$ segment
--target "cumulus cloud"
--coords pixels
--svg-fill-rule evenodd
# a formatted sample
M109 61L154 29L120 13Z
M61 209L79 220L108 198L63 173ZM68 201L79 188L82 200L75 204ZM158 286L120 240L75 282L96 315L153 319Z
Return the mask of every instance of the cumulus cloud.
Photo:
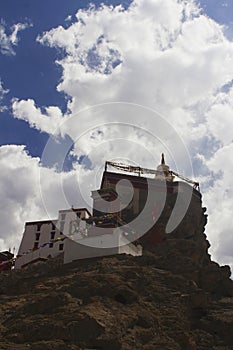
M232 125L233 113L233 88L230 88L228 92L223 92L220 94L218 94L214 102L206 114L208 128L211 134L217 139L225 146L230 145L233 141L233 136L232 129L228 126Z
M231 198L230 179L232 168L230 162L220 163L228 153L229 158L232 145L232 117L233 43L224 36L224 28L203 13L195 1L161 0L134 0L129 7L103 5L80 10L76 14L76 21L66 28L59 26L39 36L37 40L42 44L57 48L62 55L55 63L62 67L62 76L57 89L69 96L66 113L63 117L59 108L47 107L44 114L35 104L33 100L13 101L13 112L15 117L26 120L31 126L54 135L69 135L74 143L73 151L79 158L86 157L94 169L99 168L106 158L128 160L147 166L154 167L161 151L165 149L172 167L190 176L187 165L188 161L183 155L187 149L192 160L195 174L203 180L204 200L209 209L209 223L207 232L214 247L213 254L219 261L223 261L228 253L228 262L233 265L233 253L227 252L230 238L230 231L233 227L229 216ZM212 203L219 202L223 199L218 211ZM183 146L176 142L178 134L183 141ZM62 121L59 129L57 125Z
M17 99L14 99L12 105L13 115L17 118L28 122L30 126L37 129L41 131L48 132L46 133L56 135L60 134L60 125L62 121L62 115L61 111L58 107L54 106L50 106L44 109L46 110L42 113L41 109L36 106L34 100L31 99L18 101Z
M232 141L231 143L218 149L216 153L207 162L208 167L214 174L218 174L218 178L214 181L213 185L208 188L205 194L205 202L207 203L210 216L209 226L208 229L210 240L215 243L212 248L213 253L219 259L225 263L232 265L232 245L233 241L232 210L232 199L233 195L232 182L232 175L233 161L232 159L233 145Z
M0 50L2 54L7 55L15 55L15 53L14 46L15 48L18 44L19 40L19 32L31 26L31 24L25 23L20 23L14 24L9 30L3 21L0 24Z
M41 43L64 49L67 55L58 62L63 68L62 82L58 85L58 89L64 91L73 98L74 108L80 108L87 105L113 100L118 101L126 100L153 107L161 105L169 106L173 109L177 106L189 106L212 93L229 79L229 69L232 65L231 55L232 51L232 44L225 39L221 28L218 24L207 17L202 15L198 15L198 10L194 5L191 12L189 3L171 0L161 1L137 1L133 2L129 9L125 10L120 6L114 8L105 6L96 9L92 8L88 11L81 10L76 14L77 22L66 29L62 27L55 28L38 39ZM175 88L179 80L179 89Z
M82 166L77 166L75 170L65 173L58 173L52 168L45 168L40 163L40 159L31 157L26 151L24 146L8 145L0 147L0 165L1 169L0 178L1 185L0 190L1 203L0 204L0 250L16 247L17 249L21 239L24 228L24 222L29 221L35 221L39 219L57 219L58 209L65 208L69 208L73 205L79 207L88 206L90 203L90 198L83 198L82 193L85 186L85 192L90 192L89 186L95 186L91 172L87 172L83 170ZM79 181L80 187L77 186L77 173L79 176Z
M34 200L36 197L35 183L37 175L36 170L38 166L39 159L33 159L25 153L22 146L0 146L0 162L2 169L0 177L1 185L0 189L1 197L1 208L0 212L1 222L1 232L0 237L4 242L4 246L0 249L8 249L10 245L12 248L19 243L19 238L23 230L23 222L27 217L31 217L33 212L39 215L41 214L35 209L36 205Z

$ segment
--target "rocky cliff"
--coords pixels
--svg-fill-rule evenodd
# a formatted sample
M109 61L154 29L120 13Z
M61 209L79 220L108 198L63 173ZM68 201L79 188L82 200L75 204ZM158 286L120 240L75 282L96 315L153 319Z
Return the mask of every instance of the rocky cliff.
M127 350L131 349L160 350L233 350L233 282L230 278L230 270L228 266L221 267L210 259L208 252L209 244L204 233L206 221L205 209L201 207L201 199L195 198L192 202L183 221L173 233L166 235L164 230L166 219L172 207L168 202L162 218L157 224L155 232L160 232L162 239L160 243L155 245L150 242L150 235L143 239L144 253L142 257L133 257L124 255L79 261L64 265L58 260L52 260L45 264L32 267L26 270L7 272L0 274L1 307L0 312L0 350L7 350L71 350L86 349Z

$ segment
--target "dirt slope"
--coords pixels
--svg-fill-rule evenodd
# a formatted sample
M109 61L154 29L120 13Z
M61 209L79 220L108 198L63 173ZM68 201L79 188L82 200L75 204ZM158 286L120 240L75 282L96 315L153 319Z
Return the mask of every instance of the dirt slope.
M171 268L161 268L164 258L164 249L172 255L171 247L165 242L154 252L148 252L142 257L135 258L128 256L109 257L74 263L64 266L55 261L49 264L32 268L28 270L1 275L1 296L0 329L1 333L0 350L28 349L32 350L53 349L155 349L172 350L185 349L189 350L202 349L226 350L233 349L233 337L232 333L233 321L233 283L226 274L226 268L222 269L213 262L211 280L215 270L216 278L214 287L210 292L208 285L198 286L197 282L187 276L187 272L185 268L185 276ZM179 252L173 249L173 257L179 259ZM163 254L162 258L158 254L160 250Z

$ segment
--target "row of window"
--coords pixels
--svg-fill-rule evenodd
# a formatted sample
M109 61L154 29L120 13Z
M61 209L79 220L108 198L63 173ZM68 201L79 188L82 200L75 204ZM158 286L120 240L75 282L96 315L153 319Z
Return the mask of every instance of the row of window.
M59 245L59 251L62 251L64 249L64 245L65 244L61 243ZM34 249L38 249L39 247L39 242L34 242ZM53 242L49 243L49 248L53 248L53 243L51 243Z
M37 241L39 241L40 237L40 232L38 232L34 235L36 236L35 239ZM55 237L55 232L51 232L50 234L50 238L52 241Z
M60 231L63 232L64 228L66 214L64 213L62 214L61 215L61 220L60 227ZM41 225L42 227L43 223L38 223L37 226L36 231L39 232L41 231ZM56 230L56 226L53 222L52 225L51 231L55 231ZM77 212L76 215L79 219L81 216L81 212Z
M41 228L42 224L37 224L36 237L40 237ZM60 234L61 232L61 235L64 230L65 221L61 221L60 224ZM52 228L51 231L55 231L56 229L56 225L54 224L52 224ZM40 238L36 239L37 240ZM55 235L55 232L54 233Z
M42 228L43 223L40 223L36 224L36 231L39 232L41 231L41 226ZM56 226L53 222L52 224L51 231L55 231L56 230Z
M38 249L39 247L40 232L36 232L36 236L35 239L36 241L34 243L34 249ZM55 232L51 232L50 234L50 238L51 240L55 239ZM62 251L64 246L63 242L62 244L61 242L59 245L59 250ZM49 248L53 248L53 242L50 242L49 244Z

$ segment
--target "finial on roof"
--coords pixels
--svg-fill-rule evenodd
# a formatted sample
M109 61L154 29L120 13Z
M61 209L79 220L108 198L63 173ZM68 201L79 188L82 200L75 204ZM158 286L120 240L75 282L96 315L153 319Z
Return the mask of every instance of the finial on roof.
M164 153L162 153L161 164L162 165L164 165L165 164Z
M165 160L164 153L162 153L161 162L161 163L157 168L158 173L155 176L156 179L160 179L163 180L164 178L164 176L167 181L173 181L174 179L174 177L172 173L169 169L169 166L165 164Z

